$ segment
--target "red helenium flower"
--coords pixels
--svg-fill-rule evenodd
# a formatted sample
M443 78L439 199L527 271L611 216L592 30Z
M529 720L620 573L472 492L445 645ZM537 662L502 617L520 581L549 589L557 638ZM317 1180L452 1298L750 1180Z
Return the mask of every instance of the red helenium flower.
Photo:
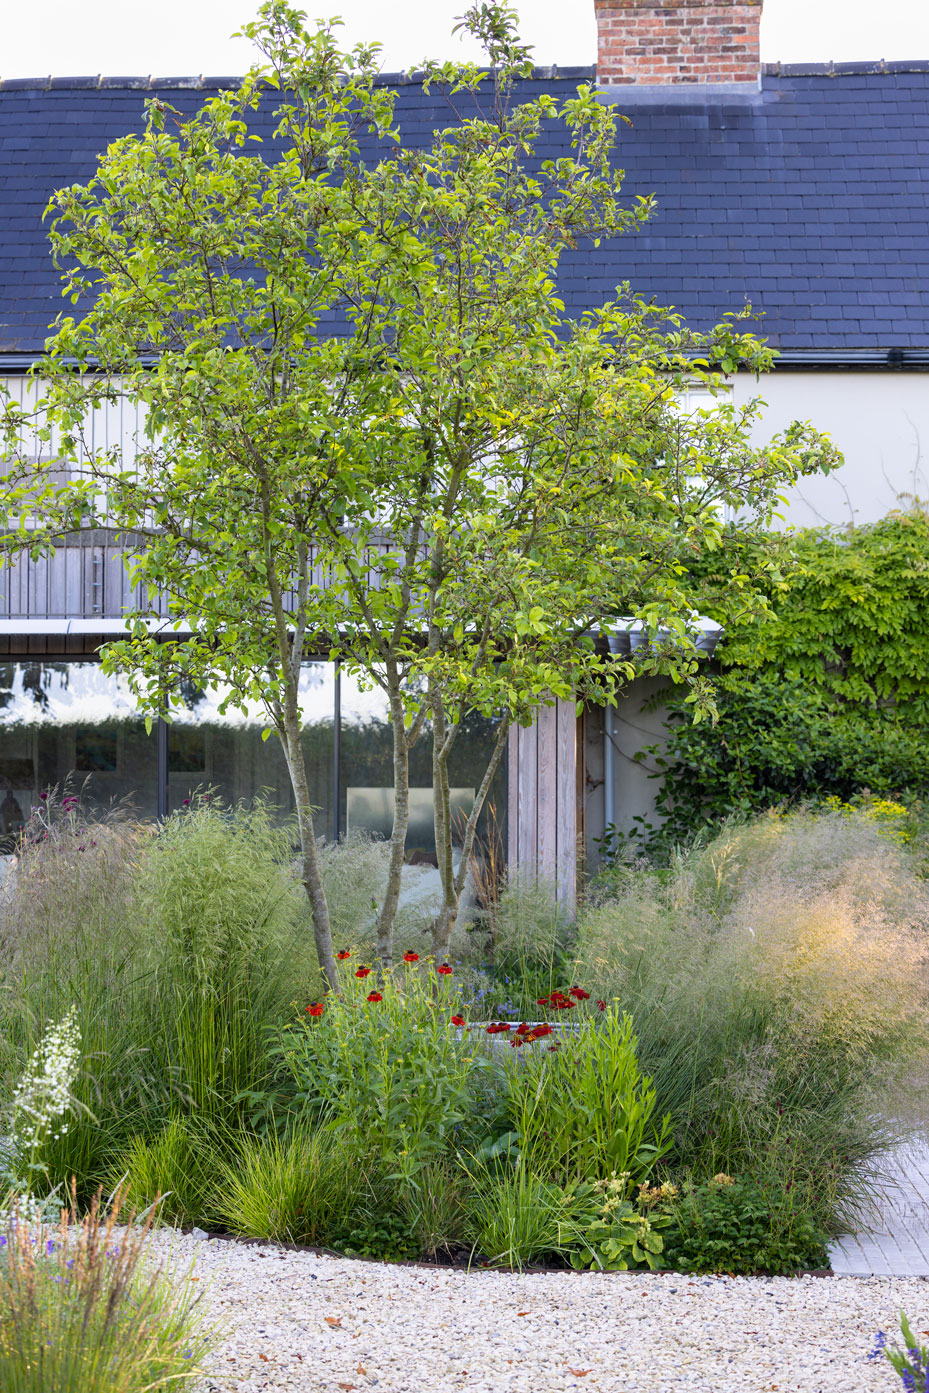
M362 965L355 971L355 976L359 978L363 978L370 974L371 969Z
M409 951L404 954L403 961L406 963L413 963L419 960L419 954Z
M550 1005L549 998L542 998L537 1000L537 1005L544 1007Z
M336 954L338 961L344 961L350 958L351 954L349 950L341 950Z
M312 1017L319 1017L324 1013L325 1007L324 1003L315 1003L308 1005L305 1009L306 1013Z
M537 1026L533 1032L533 1037L537 1039L547 1036L553 1033L553 1027L546 1023L544 1023Z
M457 1027L462 1027L465 1025L465 1021L463 1017L459 1015L453 1015L451 1018L451 1023Z
M606 1003L602 1000L598 1000L596 1004L598 1009L601 1011L606 1011Z
M382 994L378 992L370 992L367 998L367 1002L381 1002L383 998Z
M508 1032L512 1029L510 1023L504 1022L491 1022L486 1028L486 1032L492 1034Z
M579 1001L589 999L590 994L575 984L570 990L570 995Z
M446 962L441 964L436 968L436 972L441 975L451 975L453 970L451 966Z

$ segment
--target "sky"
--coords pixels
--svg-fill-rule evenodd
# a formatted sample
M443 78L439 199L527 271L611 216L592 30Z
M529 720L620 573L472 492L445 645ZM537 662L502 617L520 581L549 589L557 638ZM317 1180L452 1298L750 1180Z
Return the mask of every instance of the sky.
M221 75L242 73L251 63L252 51L247 41L228 37L256 14L259 0L160 0L156 3L127 5L126 0L86 0L77 8L71 0L6 0L0 32L0 78L53 74L59 76L94 73L173 76L203 73ZM766 0L761 35L763 61L806 61L929 58L929 0ZM461 39L450 37L451 24L469 0L401 0L390 7L381 0L296 0L312 17L339 14L344 21L343 36L351 42L378 40L383 44L382 65L387 72L415 66L424 56L447 57L467 54ZM524 39L533 44L538 64L593 64L597 54L592 0L515 0Z

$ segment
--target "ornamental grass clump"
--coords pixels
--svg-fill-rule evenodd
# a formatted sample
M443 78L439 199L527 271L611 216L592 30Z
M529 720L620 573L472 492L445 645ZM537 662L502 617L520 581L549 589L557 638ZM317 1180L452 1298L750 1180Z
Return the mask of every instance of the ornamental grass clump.
M906 849L882 835L879 825L862 814L801 812L790 816L765 816L746 826L727 828L708 843L676 858L666 873L630 866L612 880L612 896L581 916L576 970L634 1016L642 1063L654 1079L659 1111L671 1113L675 1146L671 1166L692 1169L698 1182L725 1171L769 1186L790 1186L819 1226L866 1216L875 1196L872 1164L900 1133L902 1111L912 1107L912 1079L924 1075L929 1053L929 977L927 971L929 896Z
M189 1276L152 1263L148 1254L148 1223L119 1227L120 1200L104 1215L97 1197L83 1221L63 1210L58 1226L29 1221L12 1209L0 1233L0 1387L7 1393L146 1393L150 1389L180 1390L198 1377L215 1338L202 1319L199 1308L202 1296L191 1287Z

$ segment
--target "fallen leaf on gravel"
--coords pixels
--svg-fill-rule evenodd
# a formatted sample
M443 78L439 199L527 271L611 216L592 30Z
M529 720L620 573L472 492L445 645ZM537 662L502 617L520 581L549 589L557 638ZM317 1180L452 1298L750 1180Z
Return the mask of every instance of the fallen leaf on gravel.
M356 1373L363 1375L367 1375L367 1369L359 1363L359 1364L356 1368Z
M341 1328L341 1318L325 1317L325 1322L332 1328Z
M262 1353L258 1354L259 1359L265 1362L270 1362L268 1356Z
M356 1389L358 1385L351 1384L349 1383L339 1382L338 1387L343 1390L345 1390L345 1393L351 1393L351 1391Z
M583 1377L593 1371L592 1369L574 1369L569 1367L569 1372L576 1377Z
M516 1314L521 1317L530 1314L530 1312L528 1311L518 1311Z

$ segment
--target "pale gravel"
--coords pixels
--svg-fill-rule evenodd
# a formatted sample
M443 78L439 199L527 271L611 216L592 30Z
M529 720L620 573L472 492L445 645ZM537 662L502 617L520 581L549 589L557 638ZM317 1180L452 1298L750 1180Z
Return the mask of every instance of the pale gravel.
M603 1393L657 1393L685 1388L700 1393L881 1393L900 1387L888 1363L866 1359L878 1327L894 1334L902 1307L918 1330L929 1329L929 1282L920 1278L807 1277L793 1278L686 1277L678 1274L510 1273L396 1266L161 1232L154 1243L184 1265L193 1257L208 1309L226 1333L195 1393L270 1390L328 1393L453 1393L558 1393L567 1389L597 1388Z

